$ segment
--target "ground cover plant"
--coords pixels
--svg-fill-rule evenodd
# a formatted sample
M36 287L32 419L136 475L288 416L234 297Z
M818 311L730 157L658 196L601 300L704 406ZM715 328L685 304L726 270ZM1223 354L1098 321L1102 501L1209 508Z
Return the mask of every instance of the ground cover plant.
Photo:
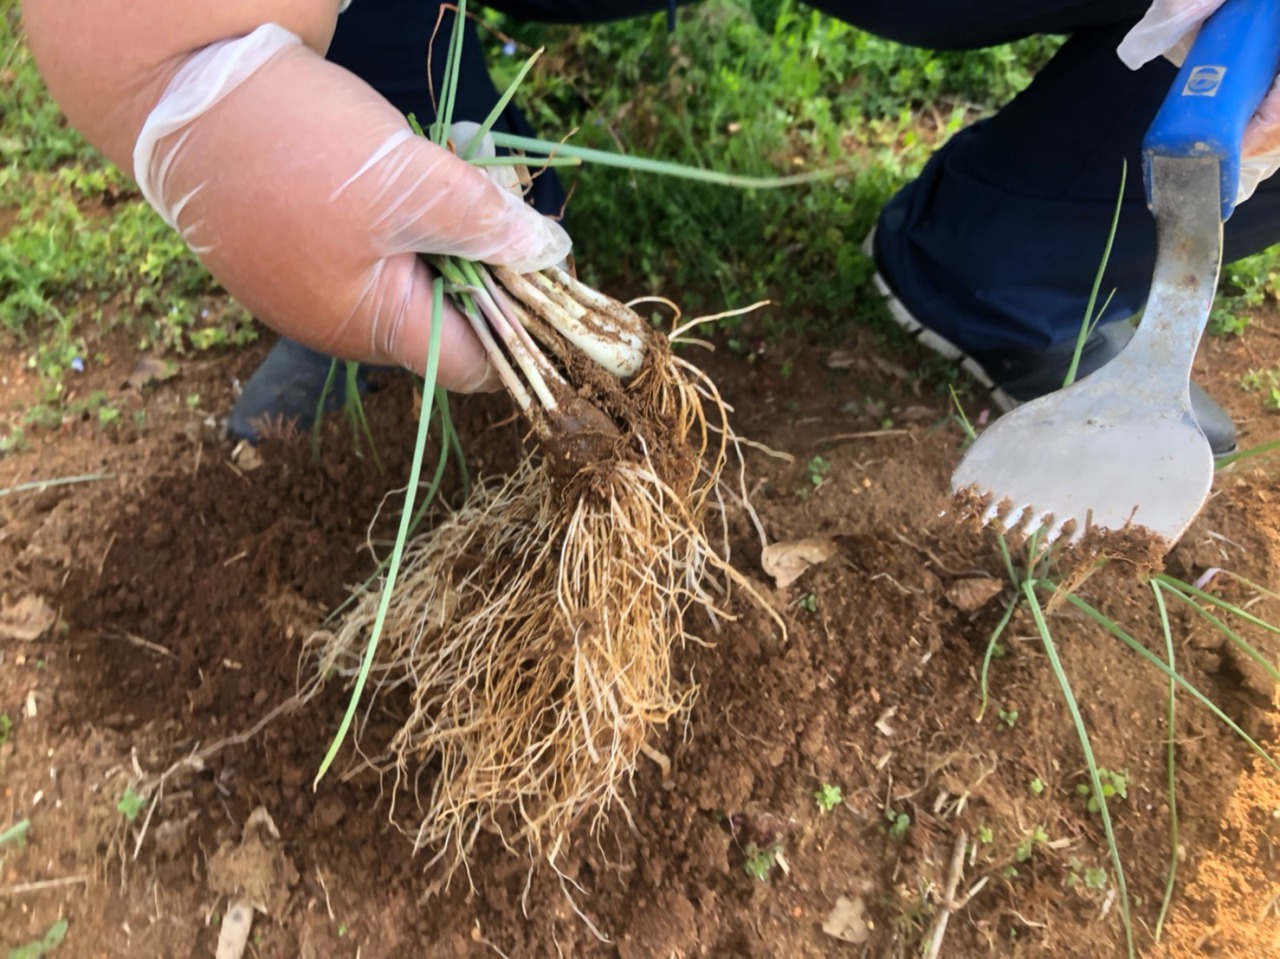
M932 521L962 443L943 370L904 348L857 290L869 267L856 245L879 203L950 129L1000 102L1042 62L1051 40L969 57L905 51L820 19L798 6L721 3L683 12L674 38L661 20L559 32L500 22L517 46L509 57L494 36L493 59L513 74L527 45L549 41L525 99L541 130L580 129L573 142L762 174L817 168L839 155L861 165L846 178L788 194L713 190L591 166L561 171L575 188L569 211L586 278L630 294L665 290L696 310L743 306L768 293L779 305L700 331L722 350L677 353L708 364L743 433L795 456L792 465L752 453L749 493L773 540L830 539L830 557L784 588L763 574L755 526L730 507L728 535L739 569L785 616L787 632L740 597L716 632L696 615L690 623L710 645L670 649L672 675L700 688L697 706L650 741L669 769L641 757L614 814L561 853L557 866L603 943L566 902L560 877L531 878L490 831L476 835L471 879L422 902L429 854L411 858L401 833L421 827L431 774L389 811L395 768L348 748L314 792L309 784L348 700L334 682L307 709L237 737L294 691L301 642L374 568L396 533L398 493L371 532L365 524L412 466L406 425L431 394L397 379L365 405L379 464L329 420L321 425L318 463L306 443L272 443L256 457L224 447L208 414L226 409L266 343L243 352L197 348L203 303L232 309L210 285L184 295L184 279L139 279L152 223L121 175L102 166L50 109L19 47L0 58L6 141L58 153L7 152L4 261L60 313L25 314L0 367L4 422L17 427L42 404L63 420L59 430L34 421L0 459L0 630L34 630L16 602L40 597L58 624L34 639L0 639L0 947L70 955L213 954L218 926L244 892L228 865L265 851L248 883L267 892L249 943L257 955L728 955L920 955L942 929L942 955L1123 954L1119 856L1138 950L1158 936L1168 955L1246 954L1273 935L1274 770L1218 717L1171 677L1089 613L1092 608L1201 692L1265 752L1274 753L1272 620L1280 527L1267 503L1280 495L1266 454L1239 460L1155 587L1101 570L1061 603L1051 568L1003 561L997 540L979 541ZM1253 393L1238 388L1249 371L1280 368L1265 257L1225 277L1223 305L1242 321L1210 343L1216 388L1242 422L1249 447L1279 436L1260 373ZM511 473L527 449L511 401L452 402L456 434L433 433L422 462L454 448L439 487L452 506L464 503L455 442L466 449L470 481ZM390 742L404 723L393 694L363 701L355 719L364 744ZM18 219L20 204L46 210L63 188L77 199L55 241L36 242L40 218ZM1087 763L1036 619L1034 597L1096 755ZM124 373L157 350L173 362L173 378L122 388ZM257 806L268 808L281 839L247 834ZM166 268L199 270L181 249L155 246ZM958 382L962 406L976 425L992 413ZM116 311L139 291L179 306ZM635 232L623 242L603 227L626 215ZM101 250L88 235L96 225L121 231ZM1249 642L1262 661L1229 638L1206 614ZM114 263L97 286L73 277ZM353 671L363 648L353 642L339 665Z
M103 339L116 334L141 348L180 353L250 343L257 334L246 312L227 299L178 236L145 204L129 178L93 150L67 123L47 94L21 37L18 5L11 0L0 3L0 210L0 333L6 348L21 351L24 369L40 380L41 400L25 424L36 429L55 425L67 411L64 394L68 382L99 360Z

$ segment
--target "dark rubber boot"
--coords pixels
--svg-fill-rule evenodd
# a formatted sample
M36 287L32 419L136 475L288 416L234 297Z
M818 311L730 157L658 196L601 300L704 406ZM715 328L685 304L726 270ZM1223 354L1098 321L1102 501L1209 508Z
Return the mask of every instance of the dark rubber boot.
M1022 348L983 352L971 351L968 356L984 374L979 378L1005 397L1003 404L1007 409L1061 388L1075 350L1075 343L1065 343L1041 351ZM1237 451L1237 429L1228 413L1194 381L1190 385L1190 398L1193 412L1216 458L1229 455ZM1097 328L1087 339L1082 351L1077 376L1082 379L1115 357L1134 334L1135 328L1128 322L1119 322Z
M1061 389L1077 345L1072 341L1041 349L1017 347L984 351L962 349L927 326L907 309L878 268L874 278L877 289L885 298L891 317L921 344L949 360L953 360L990 390L996 403L1006 412L1023 403ZM1192 409L1215 457L1225 457L1237 451L1237 429L1229 414L1193 381L1189 386ZM1121 321L1097 328L1087 339L1081 352L1076 378L1084 378L1114 358L1133 335L1135 329L1129 322ZM874 258L874 232L864 243L863 250Z
M324 386L333 368L333 376L325 403L325 412L341 408L346 400L347 378L345 363L338 360L336 370L330 357L283 337L272 349L245 386L228 419L227 432L230 437L256 444L262 439L261 432L273 425L289 425L300 430L309 430L314 423ZM356 380L360 393L368 392L370 367L360 366Z

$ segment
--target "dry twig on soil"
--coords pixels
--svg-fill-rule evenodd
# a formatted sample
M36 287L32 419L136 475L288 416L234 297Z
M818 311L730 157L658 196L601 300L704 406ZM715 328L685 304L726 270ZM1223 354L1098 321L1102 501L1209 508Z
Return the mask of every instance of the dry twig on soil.
M923 959L938 959L942 945L951 916L965 907L969 902L988 882L988 877L980 878L963 897L957 898L957 890L963 878L964 855L968 844L967 833L961 828L954 848L944 892Z

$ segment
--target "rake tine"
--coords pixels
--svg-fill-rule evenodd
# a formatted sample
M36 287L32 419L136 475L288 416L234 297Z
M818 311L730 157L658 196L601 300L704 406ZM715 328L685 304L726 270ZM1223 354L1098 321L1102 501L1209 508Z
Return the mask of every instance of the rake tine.
M1046 536L1046 543L1054 543L1062 536L1066 527L1077 519L1074 517L1066 517L1055 521ZM1067 541L1067 545L1073 545L1078 542L1082 535L1083 524L1077 522L1076 531L1074 531Z

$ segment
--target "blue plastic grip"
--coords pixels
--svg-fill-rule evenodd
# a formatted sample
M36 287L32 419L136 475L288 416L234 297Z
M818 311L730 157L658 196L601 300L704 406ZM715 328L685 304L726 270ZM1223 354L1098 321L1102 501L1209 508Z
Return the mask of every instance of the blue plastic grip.
M1225 222L1234 209L1238 187L1242 136L1247 125L1280 70L1280 0L1228 0L1204 25L1144 139L1143 152L1147 193L1150 200L1150 159L1153 155L1180 158L1215 156L1220 159L1222 182L1222 217Z

